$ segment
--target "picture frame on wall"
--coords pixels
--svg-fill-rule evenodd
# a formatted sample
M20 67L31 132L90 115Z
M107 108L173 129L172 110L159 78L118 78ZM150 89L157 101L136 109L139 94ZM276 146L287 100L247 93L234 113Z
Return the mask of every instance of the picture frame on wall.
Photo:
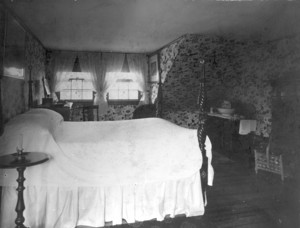
M155 83L159 82L159 78L158 61L158 56L159 55L155 54L149 57L149 76L150 82Z
M3 76L11 77L24 80L25 74L25 41L26 33L24 29L13 16L6 11L5 14L5 29L4 44L3 67Z

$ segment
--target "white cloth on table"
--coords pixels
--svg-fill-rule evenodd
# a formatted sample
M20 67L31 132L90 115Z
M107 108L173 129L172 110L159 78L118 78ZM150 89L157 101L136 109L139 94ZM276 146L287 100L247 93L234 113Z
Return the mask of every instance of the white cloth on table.
M211 186L213 185L214 171L214 170L211 164L212 160L212 145L210 140L208 136L207 135L205 143L206 155L208 159L208 171L207 175L208 173L207 179L208 185Z
M246 135L253 131L257 131L256 130L257 121L255 120L248 120L242 119L244 120L240 120L239 130L239 134L242 135Z

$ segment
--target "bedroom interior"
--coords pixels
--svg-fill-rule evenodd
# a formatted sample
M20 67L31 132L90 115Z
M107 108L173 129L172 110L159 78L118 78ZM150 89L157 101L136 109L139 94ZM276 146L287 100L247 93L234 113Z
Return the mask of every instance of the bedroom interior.
M119 225L115 227L291 227L300 227L299 148L300 43L299 16L300 4L296 1L218 1L178 0L149 1L91 0L46 1L30 0L3 0L0 5L0 61L2 72L0 78L0 133L5 135L10 121L32 112L39 123L40 114L33 113L40 108L50 109L62 115L64 130L79 137L80 132L72 132L74 122L89 126L121 121L134 129L129 123L133 120L145 130L152 129L160 124L147 125L152 117L158 117L184 129L199 130L204 118L206 130L211 142L213 155L212 164L215 173L213 186L208 188L204 215L184 216L131 223ZM27 216L30 205L38 211L38 206L26 198L34 198L26 184L33 183L34 170L47 166L51 159L43 164L25 170L25 223L30 220ZM9 211L14 211L15 203L9 206L3 197L8 196L16 200L15 189L2 191L1 214L8 205ZM113 99L124 85L133 87L132 99ZM100 66L90 71L97 75L108 75L99 79L85 77L82 73L88 71L96 60ZM80 92L87 91L86 99L72 98L72 86L80 88ZM24 69L11 75L3 70L10 64ZM60 147L67 145L68 136L61 134L61 139L55 139ZM143 77L131 76L134 80L125 77L129 70ZM198 110L202 98L206 105L204 110ZM201 96L203 81L205 75L205 95ZM122 74L109 75L116 67ZM8 56L9 51L13 51L16 62ZM78 227L93 227L91 221ZM222 113L220 108L231 110L230 114ZM88 136L93 133L86 129L81 129ZM121 129L119 134L115 134L116 139L123 137ZM82 175L90 168L84 167ZM98 220L95 224L107 224ZM71 75L63 74L61 69ZM55 76L60 74L63 80ZM76 151L77 147L70 145ZM1 155L7 153L1 150ZM15 227L13 219L11 226Z

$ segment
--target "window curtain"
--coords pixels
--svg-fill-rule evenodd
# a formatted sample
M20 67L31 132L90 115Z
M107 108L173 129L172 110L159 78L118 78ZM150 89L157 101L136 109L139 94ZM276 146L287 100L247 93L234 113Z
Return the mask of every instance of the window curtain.
M105 76L106 67L103 63L102 54L98 52L87 52L83 53L80 53L78 56L82 72L87 72L91 73L94 87L96 92L96 97L93 103L99 105L99 115L104 114L107 110L107 106L105 102L104 92Z
M60 84L61 80L64 76L64 72L72 72L74 63L76 56L76 52L60 51L62 52L54 52L53 57L54 55L54 67L53 74L51 79L50 88L52 94L59 90L60 88Z
M103 53L103 64L105 67L104 72L103 72L105 76L103 83L103 97L107 108L108 110L107 98L106 100L106 95L109 89L117 79L118 78L114 78L108 77L108 74L112 72L121 72L125 56L125 54L119 53Z
M103 55L104 63L106 66L105 79L104 88L104 92L107 93L107 92L110 87L117 79L108 80L107 75L108 73L113 72L121 72L125 56L125 54L119 53L104 53Z
M108 106L106 98L106 94L111 85L114 83L114 79L108 78L106 73L113 72L121 72L125 55L121 53L91 53L88 52L84 53L80 53L78 56L82 71L89 72L92 74L93 79L93 83L97 93L97 95L95 103L99 105L99 114L105 114L108 110Z
M141 100L141 103L148 103L149 98L147 89L148 85L147 74L148 70L147 63L147 56L143 54L127 54L127 58L130 71L131 72L135 74L137 85L138 83L139 89L139 90L143 92L143 96Z

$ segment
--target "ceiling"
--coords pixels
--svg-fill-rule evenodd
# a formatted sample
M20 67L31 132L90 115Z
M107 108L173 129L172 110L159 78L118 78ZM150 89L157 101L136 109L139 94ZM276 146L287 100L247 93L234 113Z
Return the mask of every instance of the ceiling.
M53 49L91 51L107 51L137 53L154 51L181 36L188 33L228 36L245 39L265 39L269 40L280 39L287 36L294 36L300 33L300 5L298 1L281 1L277 0L261 1L236 1L194 0L4 0L6 4L32 32L42 43L46 48Z

